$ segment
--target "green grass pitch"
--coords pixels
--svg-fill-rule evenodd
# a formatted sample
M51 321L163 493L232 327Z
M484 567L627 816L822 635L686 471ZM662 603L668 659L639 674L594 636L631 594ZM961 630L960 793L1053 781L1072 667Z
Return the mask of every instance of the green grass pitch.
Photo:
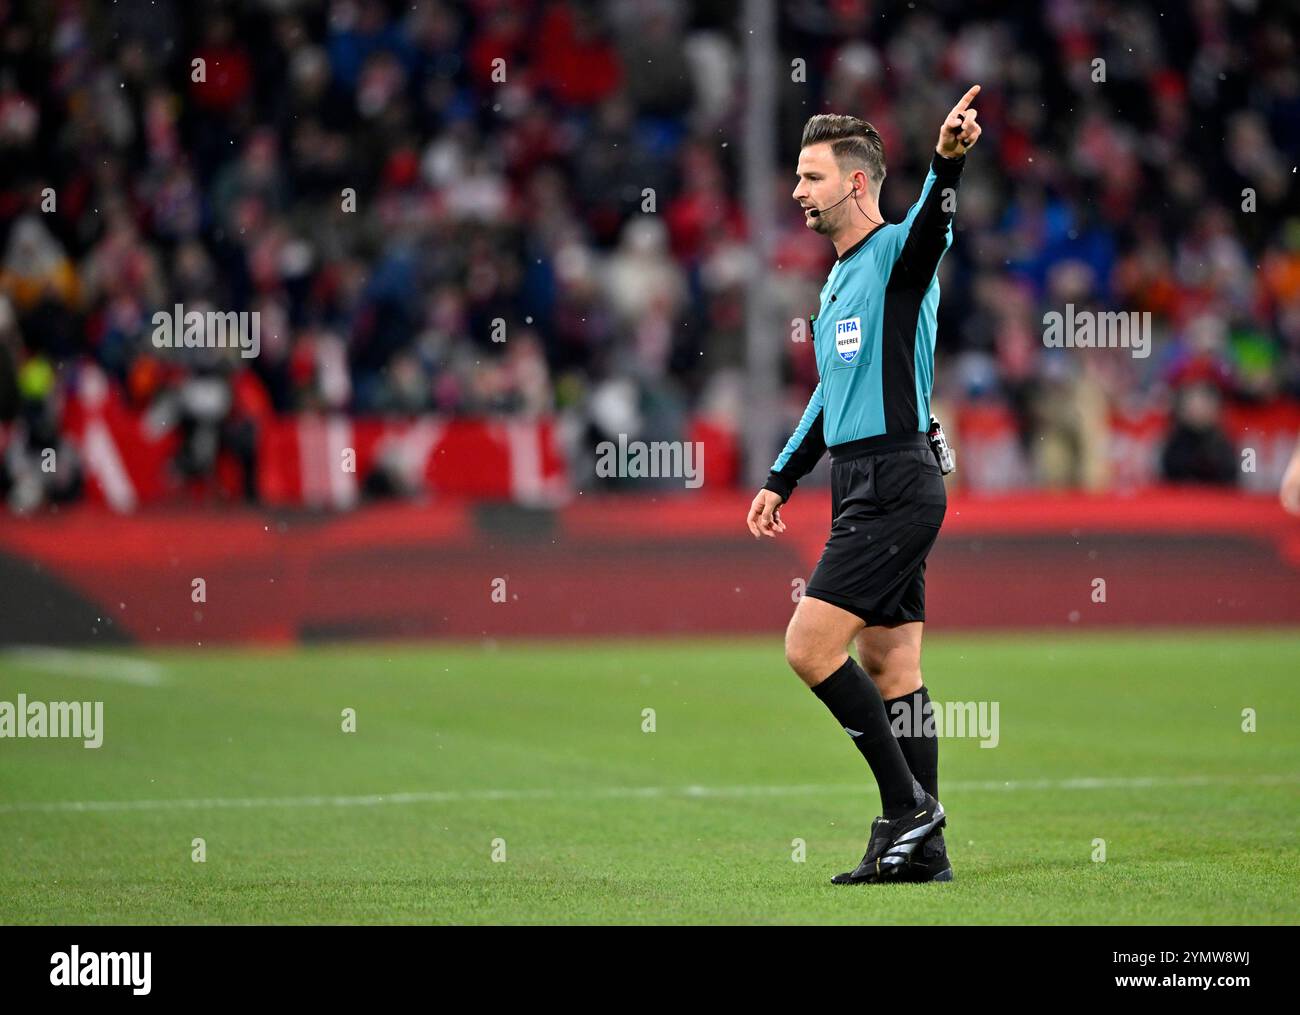
M1296 923L1300 899L1300 632L1256 631L927 635L923 671L936 701L998 701L999 745L950 736L940 743L940 788L956 880L949 884L835 887L827 879L857 863L880 801L869 771L847 736L785 664L780 639L326 646L262 651L207 649L123 653L158 667L156 684L128 683L35 655L0 651L0 701L104 701L104 745L94 750L67 739L0 739L0 923L32 923L944 923ZM341 730L345 708L356 709L356 732ZM1255 709L1257 731L1242 732L1245 708ZM643 709L654 709L655 731L643 732ZM206 861L192 860L194 839L204 839Z

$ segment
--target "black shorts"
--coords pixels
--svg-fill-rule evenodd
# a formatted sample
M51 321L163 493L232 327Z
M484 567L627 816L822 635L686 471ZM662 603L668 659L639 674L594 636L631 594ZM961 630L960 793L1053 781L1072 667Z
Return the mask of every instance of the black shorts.
M925 434L888 435L851 442L831 449L832 526L829 538L804 594L833 604L860 617L869 626L925 620L925 561L936 540L946 512L947 499L943 477Z

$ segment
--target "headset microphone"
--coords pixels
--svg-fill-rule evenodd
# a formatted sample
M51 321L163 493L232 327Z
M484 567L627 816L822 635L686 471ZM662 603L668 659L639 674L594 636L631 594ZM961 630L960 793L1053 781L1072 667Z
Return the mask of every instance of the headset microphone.
M856 189L852 189L833 204L823 209L812 208L808 210L808 214L814 218L818 218L825 212L833 209L846 200L851 197L855 197L855 203L857 203L857 193ZM883 223L872 219L863 212L867 219L877 225L883 225ZM859 204L859 210L861 210L861 205Z
M831 210L855 194L855 190L851 190L843 196L843 197L833 204L824 209L811 208L809 211L810 216L815 218L820 217L823 212Z

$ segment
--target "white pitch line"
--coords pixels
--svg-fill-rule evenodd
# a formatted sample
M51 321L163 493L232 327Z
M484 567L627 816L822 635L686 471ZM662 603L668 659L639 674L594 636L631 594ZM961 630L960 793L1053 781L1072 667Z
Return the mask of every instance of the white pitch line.
M778 785L739 786L615 787L562 791L545 789L523 790L485 790L404 792L355 796L308 796L286 797L34 802L0 804L0 814L43 812L99 812L316 807L345 807L405 804L574 799L699 798L725 799L732 798L840 794L866 791L866 782L847 784ZM1133 789L1226 785L1282 785L1300 783L1300 773L1248 777L1214 776L1042 779L1027 780L945 781L944 792L1004 792L1050 790Z
M16 646L4 652L4 657L17 665L55 675L108 680L143 686L160 686L165 680L165 667L150 661L98 652L78 651L39 646Z

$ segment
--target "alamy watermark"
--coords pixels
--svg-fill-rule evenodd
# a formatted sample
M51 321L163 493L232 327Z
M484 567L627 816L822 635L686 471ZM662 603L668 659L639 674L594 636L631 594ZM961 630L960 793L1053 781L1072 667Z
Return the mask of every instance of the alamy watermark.
M103 702L28 701L25 694L19 693L16 702L0 701L0 738L59 738L82 739L84 748L95 749L102 745L104 729L103 716Z
M111 952L83 951L75 944L66 952L61 951L51 954L50 984L54 986L130 986L135 996L149 995L151 988L151 952Z
M185 311L182 303L176 303L173 311L158 311L153 316L152 344L158 349L238 348L242 358L255 358L260 353L260 312Z
M596 476L602 478L684 478L686 488L697 488L703 483L704 452L703 442L660 441L646 442L640 440L629 442L626 434L619 433L617 443L608 440L599 442L596 447Z
M918 691L907 699L895 702L889 707L891 728L896 737L965 737L980 738L980 748L995 748L1000 741L999 720L1000 703L996 701L951 701L922 703Z
M1044 330L1043 337L1044 345L1049 348L1129 348L1133 358L1146 358L1151 352L1151 312L1113 312L1075 311L1073 303L1066 303L1064 315L1058 311L1050 311L1043 315Z

